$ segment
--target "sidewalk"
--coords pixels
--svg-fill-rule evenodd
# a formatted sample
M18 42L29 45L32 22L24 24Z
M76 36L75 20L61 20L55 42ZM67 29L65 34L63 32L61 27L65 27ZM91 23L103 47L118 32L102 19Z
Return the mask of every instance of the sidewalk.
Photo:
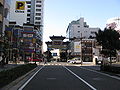
M116 62L118 63L112 63L112 66L120 67L120 62Z
M4 67L0 67L0 72L4 70L6 70L11 69L20 65L25 64L21 62L16 64L11 62L7 63L9 64L4 65Z

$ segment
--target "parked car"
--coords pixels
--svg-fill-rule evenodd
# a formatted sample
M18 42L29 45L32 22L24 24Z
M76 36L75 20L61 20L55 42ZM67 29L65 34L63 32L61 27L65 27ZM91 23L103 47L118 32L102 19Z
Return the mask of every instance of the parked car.
M111 57L111 62L114 63L116 62L116 57ZM110 57L108 57L108 61L110 62Z
M67 61L67 62L75 64L79 64L83 62L82 61L80 58L74 58Z

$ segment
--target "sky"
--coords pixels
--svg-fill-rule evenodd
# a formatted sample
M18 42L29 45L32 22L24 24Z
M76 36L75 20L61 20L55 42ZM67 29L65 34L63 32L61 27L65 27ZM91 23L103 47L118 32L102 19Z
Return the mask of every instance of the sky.
M49 38L49 36L54 36L52 35L59 36L66 36L66 31L68 26L71 21L80 19L80 17L84 17L85 22L91 27L98 27L102 29L104 29L106 25L108 19L115 17L120 17L120 0L45 0L44 5L44 29L43 40L44 42L51 41ZM45 43L44 43L43 47L45 52L47 49L47 47Z

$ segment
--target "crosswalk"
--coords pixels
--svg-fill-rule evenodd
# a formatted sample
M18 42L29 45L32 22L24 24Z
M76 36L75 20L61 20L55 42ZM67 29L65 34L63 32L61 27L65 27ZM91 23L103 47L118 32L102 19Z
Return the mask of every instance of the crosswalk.
M64 65L68 65L70 64L65 64L53 63L48 63L44 65L48 65L59 66Z

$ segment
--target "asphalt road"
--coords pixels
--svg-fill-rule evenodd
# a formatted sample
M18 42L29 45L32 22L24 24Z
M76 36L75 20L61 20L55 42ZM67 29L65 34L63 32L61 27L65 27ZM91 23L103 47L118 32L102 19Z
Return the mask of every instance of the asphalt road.
M35 73L33 77L28 80L19 90L120 90L120 80L119 78L115 78L105 74L97 72L98 71L91 70L83 67L73 66L61 66L51 65L47 65L39 69L39 71Z

